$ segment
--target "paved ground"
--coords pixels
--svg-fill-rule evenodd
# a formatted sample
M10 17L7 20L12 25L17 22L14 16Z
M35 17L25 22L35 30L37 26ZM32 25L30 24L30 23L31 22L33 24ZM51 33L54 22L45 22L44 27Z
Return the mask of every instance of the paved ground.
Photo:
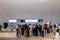
M41 36L37 37L34 37L34 36L27 38L29 37L24 37L22 36L21 38L17 38L16 35L16 33L0 33L0 40L53 40L53 34L49 34L43 38ZM60 38L60 37L58 38L54 39L56 40L59 40ZM58 37L58 36L57 35L57 37Z

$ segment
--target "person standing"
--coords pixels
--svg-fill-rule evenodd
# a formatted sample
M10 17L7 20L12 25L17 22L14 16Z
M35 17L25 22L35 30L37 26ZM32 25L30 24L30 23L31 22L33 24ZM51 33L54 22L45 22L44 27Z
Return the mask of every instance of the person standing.
M42 25L39 24L39 34L42 35L41 33L42 31Z
M59 37L60 35L60 25L58 26L59 30Z
M46 29L48 29L47 24L44 24L45 35L46 35L48 30Z
M56 27L52 27L53 31L53 39L55 39L56 35Z
M35 35L35 24L33 24L32 27L32 33L34 37Z
M21 30L22 35L24 36L24 32L25 28L24 25L22 25Z
M35 36L38 36L38 25L36 23L35 30Z
M18 34L20 38L22 34L21 33L21 25L19 25L18 30Z
M16 36L19 37L18 35L18 31L19 29L17 24L16 32Z
M43 38L44 36L45 29L43 25L42 27L42 31L41 34Z
M55 34L55 38L54 36L55 40L57 40L59 39L59 28L57 28Z
M2 27L0 23L0 25L0 32Z
M18 24L17 26L16 33L17 37L21 37L21 25Z
M24 35L26 38L27 34L27 24L24 24Z
M27 30L26 28L27 32L27 36L25 37L30 37L29 33L30 35L29 31L30 29L28 25L27 26Z

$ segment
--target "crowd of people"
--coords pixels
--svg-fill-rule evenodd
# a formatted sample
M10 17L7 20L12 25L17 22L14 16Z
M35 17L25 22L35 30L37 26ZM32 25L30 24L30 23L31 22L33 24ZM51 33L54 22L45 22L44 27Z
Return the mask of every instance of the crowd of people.
M27 24L22 25L18 24L17 26L18 26L16 30L16 33L17 37L21 37L22 36L26 37L37 36L38 38L39 35L43 37L48 34L51 33L53 33L55 36L56 32L59 33L60 36L60 25L57 26L55 25L52 26L51 24L47 25L49 24L42 24L44 25L38 24L31 24L27 25Z

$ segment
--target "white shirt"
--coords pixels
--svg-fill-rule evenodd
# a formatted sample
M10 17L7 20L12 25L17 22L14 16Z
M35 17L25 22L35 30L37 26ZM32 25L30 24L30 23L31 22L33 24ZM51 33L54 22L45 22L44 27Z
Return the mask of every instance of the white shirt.
M32 31L32 25L29 25L30 31Z

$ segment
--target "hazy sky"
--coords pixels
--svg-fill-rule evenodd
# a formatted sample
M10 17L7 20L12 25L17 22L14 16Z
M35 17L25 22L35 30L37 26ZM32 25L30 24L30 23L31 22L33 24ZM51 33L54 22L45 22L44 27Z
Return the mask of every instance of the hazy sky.
M0 22L6 22L10 19L17 19L21 18L30 19L38 19L42 18L44 21L44 22L48 21L52 21L52 23L60 23L60 0L0 0Z

